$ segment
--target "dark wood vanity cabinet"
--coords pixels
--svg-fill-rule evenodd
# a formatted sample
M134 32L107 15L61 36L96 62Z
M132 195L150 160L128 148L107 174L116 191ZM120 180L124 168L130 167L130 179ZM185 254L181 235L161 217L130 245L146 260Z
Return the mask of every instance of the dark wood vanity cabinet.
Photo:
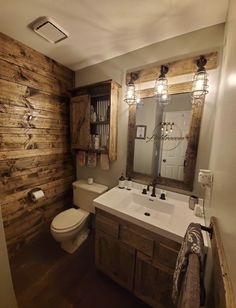
M109 276L115 281L124 287L131 291L133 287L134 272L135 264L135 249L123 243L109 235L108 235L101 231L96 231L96 264L99 269Z
M148 304L153 307L164 308L174 307L171 298L173 275L177 255L180 248L180 244L176 242L142 228L99 209L96 209L96 264L97 268L106 274L118 283L132 292L138 297Z
M163 308L170 307L174 307L171 297L173 276L173 272L155 265L153 262L152 258L149 257L137 251L136 262L135 274L134 291L135 295L153 307Z

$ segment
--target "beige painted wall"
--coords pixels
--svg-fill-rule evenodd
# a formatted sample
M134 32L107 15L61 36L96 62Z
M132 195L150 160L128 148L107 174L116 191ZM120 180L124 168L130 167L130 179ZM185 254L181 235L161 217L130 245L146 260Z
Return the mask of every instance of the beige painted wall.
M207 219L208 223L211 215L216 216L219 220L225 251L229 266L234 289L235 299L235 304L236 302L236 216L236 130L235 126L236 106L236 39L235 33L236 25L236 0L231 0L229 8L229 13L226 26L225 35L225 45L223 55L222 71L219 94L216 106L216 112L215 125L212 146L210 161L210 167L213 171L214 175L214 182L211 196L210 207L207 208ZM210 191L208 189L206 197L210 201Z
M0 307L9 308L15 308L17 307L16 300L14 292L13 287L11 276L9 263L7 250L5 236L3 226L1 208L0 206L0 261L1 259L0 266Z
M103 171L98 167L94 169L90 169L85 167L77 167L77 178L87 178L92 176L97 181L111 187L116 185L121 172L125 172L126 166L127 137L128 115L128 107L123 101L125 86L125 78L126 72L156 63L164 63L189 56L197 55L216 50L221 50L224 32L224 23L177 37L158 43L140 49L112 59L96 65L85 68L76 72L76 86L88 84L109 79L113 79L122 85L121 98L119 103L118 126L118 157L117 161L112 163L109 171ZM211 142L211 131L213 126L214 112L214 96L217 88L219 71L218 69L214 74L214 83L212 83L213 89L207 99L202 126L199 156L197 164L197 168L204 168L208 167L209 157ZM202 191L197 184L195 179L195 185L194 192L202 195Z

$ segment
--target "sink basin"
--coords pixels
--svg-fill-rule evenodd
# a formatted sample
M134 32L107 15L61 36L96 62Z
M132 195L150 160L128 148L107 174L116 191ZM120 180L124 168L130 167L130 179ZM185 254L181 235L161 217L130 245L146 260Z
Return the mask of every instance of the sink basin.
M134 210L140 207L147 209L153 210L159 212L172 215L174 208L173 204L168 203L167 201L161 200L157 198L152 197L136 193L132 193L130 199L132 200L125 199L128 201L127 204L123 203L123 206L125 206L133 208Z
M174 205L169 202L165 200L161 200L157 197L152 197L149 195L144 195L138 190L126 191L128 190L122 190L118 188L113 188L113 189L94 200L95 206L99 208L104 207L109 208L113 214L117 214L117 212L127 215L131 217L150 224L158 224L159 226L163 226L170 223L173 216L174 209Z
M167 200L162 200L159 198L160 194L159 190L156 198L149 195L142 194L142 184L140 187L134 188L130 191L116 187L110 190L97 198L93 201L96 208L107 212L111 214L127 220L151 231L159 233L159 234L176 241L181 242L188 226L192 222L196 222L204 225L204 219L195 216L193 211L188 207L188 196L171 192L167 192Z
M159 220L161 222L170 220L174 210L174 206L166 201L160 200L157 198L155 198L133 192L123 198L118 206L123 212L131 215L137 218L141 218L145 220L150 221L154 219L155 221Z

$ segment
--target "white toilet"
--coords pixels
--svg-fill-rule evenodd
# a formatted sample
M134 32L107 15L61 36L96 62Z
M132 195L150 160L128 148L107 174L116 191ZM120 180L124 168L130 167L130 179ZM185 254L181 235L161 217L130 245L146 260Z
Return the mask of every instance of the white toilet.
M107 191L108 187L97 183L89 184L84 180L80 180L73 182L73 204L78 208L71 208L64 211L55 216L51 224L50 230L52 235L56 241L60 242L63 249L69 253L75 252L88 236L89 230L88 226L89 218L89 213L95 213L95 209L93 205L93 200L106 191Z

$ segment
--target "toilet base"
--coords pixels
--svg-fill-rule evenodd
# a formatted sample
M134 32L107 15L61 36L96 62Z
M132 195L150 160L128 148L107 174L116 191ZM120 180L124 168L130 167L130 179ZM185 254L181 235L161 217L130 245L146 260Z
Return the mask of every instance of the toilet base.
M82 244L87 238L89 234L89 230L86 230L84 233L80 234L74 239L69 241L63 242L61 244L61 248L67 252L71 254L73 254Z

